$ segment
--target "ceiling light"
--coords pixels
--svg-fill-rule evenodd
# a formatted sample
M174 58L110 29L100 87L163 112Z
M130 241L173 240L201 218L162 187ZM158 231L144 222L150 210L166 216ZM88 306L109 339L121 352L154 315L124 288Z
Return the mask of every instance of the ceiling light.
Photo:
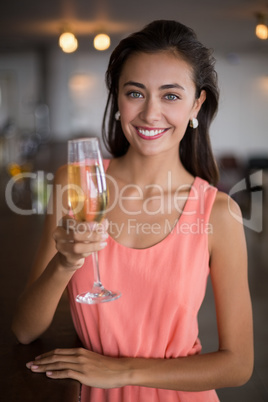
M65 53L70 53L74 52L77 48L78 46L78 42L75 36L70 32L65 32L60 36L59 41L59 45Z
M259 39L266 40L268 37L268 27L264 24L258 24L256 27L256 35Z
M102 51L108 49L110 46L110 38L108 35L104 34L100 34L96 35L93 42L95 49Z
M257 17L257 23L255 32L257 37L262 40L264 40L268 39L268 28L266 24L265 23L265 16L262 14L258 14Z

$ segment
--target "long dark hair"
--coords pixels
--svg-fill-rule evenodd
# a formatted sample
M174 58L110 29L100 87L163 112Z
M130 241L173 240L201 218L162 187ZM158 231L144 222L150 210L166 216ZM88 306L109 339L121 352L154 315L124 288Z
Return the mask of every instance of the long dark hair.
M118 109L117 99L119 78L124 64L130 55L137 52L154 53L164 50L176 51L193 69L193 78L196 88L196 99L200 96L202 90L206 90L206 99L201 108L198 115L199 126L195 130L188 125L185 135L180 144L180 157L184 166L192 175L200 177L215 185L218 180L218 169L212 152L209 134L209 128L218 108L219 91L217 81L217 74L214 68L215 60L212 56L212 52L199 42L193 30L178 22L167 20L158 20L151 23L140 31L132 34L121 41L111 55L106 74L106 84L109 92L103 120L102 130L104 143L111 154L115 157L123 156L127 151L129 144L122 130L120 122L115 120L115 114Z

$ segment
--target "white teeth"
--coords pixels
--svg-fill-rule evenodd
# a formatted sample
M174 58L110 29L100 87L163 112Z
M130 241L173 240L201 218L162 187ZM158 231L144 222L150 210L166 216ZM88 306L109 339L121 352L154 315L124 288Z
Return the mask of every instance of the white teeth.
M158 130L146 130L138 128L139 133L143 134L141 135L150 136L148 137L163 133L165 131L164 129Z

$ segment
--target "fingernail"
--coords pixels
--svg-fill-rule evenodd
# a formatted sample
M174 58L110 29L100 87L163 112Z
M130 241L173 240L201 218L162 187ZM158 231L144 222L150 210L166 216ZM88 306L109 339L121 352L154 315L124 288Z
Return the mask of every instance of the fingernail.
M88 222L86 223L88 227L90 230L94 230L96 227L97 223L95 222Z
M103 221L103 225L105 229L106 230L107 230L109 226L109 222L108 219L105 218Z
M107 242L101 242L100 245L101 248L104 248L107 244Z
M39 366L33 364L31 367L31 369L33 369L34 370L39 368Z
M47 377L48 376L52 376L53 373L51 371L47 371L49 372L46 372Z
M30 369L33 364L33 362L27 362L26 365L26 367Z

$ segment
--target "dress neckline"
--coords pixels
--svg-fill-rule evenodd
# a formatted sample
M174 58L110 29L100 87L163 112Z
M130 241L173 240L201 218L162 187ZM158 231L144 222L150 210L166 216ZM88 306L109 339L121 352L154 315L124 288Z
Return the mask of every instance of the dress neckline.
M123 245L112 237L113 236L109 235L108 240L110 241L119 247L126 250L130 250L134 252L144 252L147 250L151 250L155 248L160 247L172 236L173 231L176 231L176 229L181 223L181 221L186 214L188 207L188 205L194 194L193 194L196 189L197 183L197 182L199 178L197 175L190 186L191 187L189 192L185 203L181 213L176 221L176 222L166 236L158 242L148 247L144 248L135 248ZM109 161L105 169L106 170L109 165Z

